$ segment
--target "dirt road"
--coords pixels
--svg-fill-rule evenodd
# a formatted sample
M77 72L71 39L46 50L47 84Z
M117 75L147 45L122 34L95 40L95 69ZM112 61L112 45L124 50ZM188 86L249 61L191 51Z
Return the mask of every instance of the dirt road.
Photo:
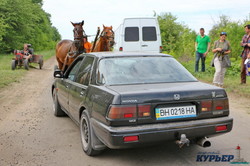
M231 133L217 137L211 138L212 146L208 148L204 148L194 145L180 149L173 143L168 143L159 146L136 149L116 150L107 150L101 155L97 157L87 157L82 150L81 146L78 126L75 125L72 120L67 117L59 118L54 117L52 111L52 105L51 92L50 88L53 81L53 67L56 62L54 58L45 62L43 70L31 69L23 79L18 83L13 84L5 89L0 91L0 166L8 166L12 165L25 166L34 166L38 165L47 166L117 166L128 166L143 165L143 166L162 165L232 165L227 162L214 162L216 161L196 162L197 155L202 154L210 154L215 153L221 155L234 155L236 158L236 146L240 145L242 149L241 156L250 163L250 107L249 100L230 94L229 96L230 102L231 116L234 117L234 126Z

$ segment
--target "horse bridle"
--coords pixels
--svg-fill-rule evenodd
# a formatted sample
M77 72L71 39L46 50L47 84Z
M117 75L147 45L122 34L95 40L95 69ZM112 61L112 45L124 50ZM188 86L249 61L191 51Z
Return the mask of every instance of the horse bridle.
M82 29L81 31L83 32L79 35L77 27L76 29L75 27L73 31L74 35L74 40L81 40L85 37L83 36L86 36L85 31Z
M104 35L108 32L103 31L100 36L101 37L105 37L106 39L110 39L110 38L114 39L114 31L112 29L108 29L111 31L112 35L110 36L106 36Z
M103 31L100 36L101 37L102 37L107 40L111 48L114 44L114 31L112 29L108 29L111 31L112 35L110 36L106 36L106 33L108 32Z

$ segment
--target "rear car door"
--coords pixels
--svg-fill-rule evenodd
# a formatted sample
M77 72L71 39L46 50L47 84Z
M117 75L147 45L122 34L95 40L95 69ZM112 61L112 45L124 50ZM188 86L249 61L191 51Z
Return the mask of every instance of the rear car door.
M86 94L86 93L90 80L92 68L93 67L94 57L89 55L84 58L79 69L78 73L76 74L76 78L74 84L70 87L69 94L69 109L70 113L77 122L79 119L79 111L81 104L85 102Z

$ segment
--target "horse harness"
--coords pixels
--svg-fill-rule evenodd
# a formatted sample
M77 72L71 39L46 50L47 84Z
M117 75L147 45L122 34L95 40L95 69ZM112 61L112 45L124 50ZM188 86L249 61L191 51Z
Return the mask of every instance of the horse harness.
M110 30L112 34L111 36L107 36L107 32L103 31L100 36L101 37L107 40L111 48L114 44L114 32L111 28ZM105 51L109 51L109 49L107 45L104 45L104 49Z
M62 71L64 71L66 67L66 65L68 62L68 60L73 58L73 59L80 55L81 54L85 52L85 49L83 45L83 37L81 38L82 40L77 40L75 39L72 44L68 51L68 52L64 61ZM74 50L74 48L76 48L75 51ZM71 51L72 49L73 51ZM84 49L81 49L82 48Z

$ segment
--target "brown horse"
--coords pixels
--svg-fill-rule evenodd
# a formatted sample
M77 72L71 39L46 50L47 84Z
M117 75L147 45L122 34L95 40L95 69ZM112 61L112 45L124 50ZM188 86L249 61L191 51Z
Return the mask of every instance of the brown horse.
M71 22L74 27L74 31L73 29L74 35L74 41L70 40L61 40L56 46L56 58L58 62L58 66L60 70L64 72L67 68L73 61L77 56L84 52L83 37L86 36L86 35L82 27L84 23L84 21L83 21L79 23L73 23Z
M112 29L112 25L111 27L105 27L103 24L103 30L100 35L99 39L97 40L96 45L93 46L91 50L91 52L110 51L111 51L112 47L114 44L114 33Z

